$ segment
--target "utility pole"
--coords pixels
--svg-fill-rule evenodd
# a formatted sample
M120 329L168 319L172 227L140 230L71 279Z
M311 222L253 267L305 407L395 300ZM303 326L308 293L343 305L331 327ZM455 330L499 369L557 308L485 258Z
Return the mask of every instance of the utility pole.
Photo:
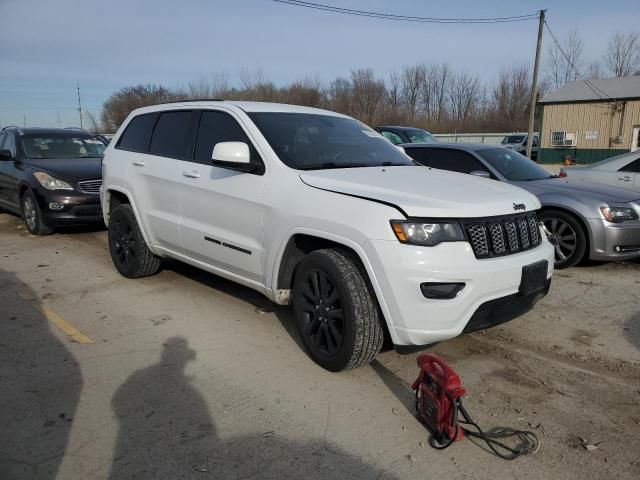
M533 140L534 123L537 95L537 88L539 65L545 17L546 10L539 10L539 22L537 42L533 75L531 93L531 97L529 117L527 143L526 152L526 156L531 159Z
M23 125L25 129L26 127L26 114L23 114Z
M62 128L61 127L60 112L57 112L57 118L58 128Z
M77 84L78 109L80 122L80 127L82 130L83 126L82 112L81 101L80 92L79 81Z

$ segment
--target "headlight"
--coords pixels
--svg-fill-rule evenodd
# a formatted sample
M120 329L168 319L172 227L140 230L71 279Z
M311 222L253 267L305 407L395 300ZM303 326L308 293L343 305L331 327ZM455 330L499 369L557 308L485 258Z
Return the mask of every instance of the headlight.
M629 207L613 206L604 205L599 208L605 220L614 223L621 223L627 221L633 221L639 219L637 212L632 208Z
M50 190L73 190L74 188L68 183L64 181L55 178L44 172L34 172L33 175L44 188Z
M443 242L463 241L464 237L461 226L456 222L436 222L422 223L407 221L392 221L391 225L395 235L400 242L418 245L433 246Z

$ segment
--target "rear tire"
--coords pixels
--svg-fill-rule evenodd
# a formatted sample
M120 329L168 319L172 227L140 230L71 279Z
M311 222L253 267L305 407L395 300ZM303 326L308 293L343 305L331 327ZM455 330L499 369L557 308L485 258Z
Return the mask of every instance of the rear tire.
M344 249L325 249L310 253L300 262L294 279L293 306L300 334L310 356L317 364L330 371L338 371L354 368L371 362L381 350L385 338L378 305L362 264L354 254Z
M30 190L26 190L23 194L20 200L21 211L24 222L27 229L31 234L41 236L53 234L53 228L45 223L43 216L35 197Z
M161 259L150 251L144 239L130 204L123 204L118 206L111 212L108 229L108 241L110 254L114 265L120 274L127 278L139 278L155 274L160 269Z
M540 218L545 228L545 232L548 239L554 247L555 251L555 268L560 269L571 267L579 263L585 256L587 245L587 235L577 219L572 215L559 210L545 210L540 213Z

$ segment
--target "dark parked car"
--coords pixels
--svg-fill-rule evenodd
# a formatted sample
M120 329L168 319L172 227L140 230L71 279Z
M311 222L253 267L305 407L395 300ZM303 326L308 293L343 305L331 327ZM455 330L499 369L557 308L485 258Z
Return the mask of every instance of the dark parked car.
M11 211L21 215L30 233L40 235L50 234L56 226L103 222L99 194L101 183L101 156L107 144L99 137L79 129L54 129L5 127L0 132L0 209Z
M509 183L524 189L537 196L542 205L539 217L549 240L556 250L556 269L573 266L585 258L601 261L613 261L640 258L640 202L638 193L625 189L587 182L569 182L565 179L551 174L543 168L517 152L497 145L451 144L441 143L437 145L426 145L407 144L402 145L406 153L419 163L428 167L475 175ZM508 232L504 229L484 232L488 241L499 243L512 239L504 237Z
M399 126L379 126L373 128L394 144L397 145L405 143L437 143L438 141L432 134L424 130L416 128Z

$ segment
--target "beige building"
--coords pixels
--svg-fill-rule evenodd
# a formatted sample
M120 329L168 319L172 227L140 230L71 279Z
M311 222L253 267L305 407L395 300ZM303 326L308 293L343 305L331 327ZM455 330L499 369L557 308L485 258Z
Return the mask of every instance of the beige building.
M561 163L567 154L577 163L583 164L592 163L616 155L640 149L640 75L619 78L571 82L560 88L547 94L539 103L542 108L541 138L538 158L541 163Z

